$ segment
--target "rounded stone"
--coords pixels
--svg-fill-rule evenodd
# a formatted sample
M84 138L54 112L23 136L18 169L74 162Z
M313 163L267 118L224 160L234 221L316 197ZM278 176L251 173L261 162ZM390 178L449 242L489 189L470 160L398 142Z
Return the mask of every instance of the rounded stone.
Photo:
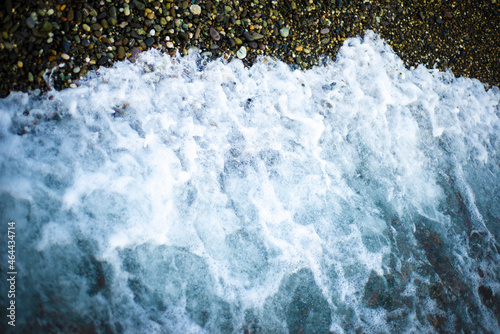
M246 46L242 46L237 52L236 54L239 59L244 59L246 57L247 53Z
M201 13L201 7L198 5L195 4L190 6L190 10L193 15L200 15Z
M289 35L289 28L283 27L285 28L281 28L280 31L280 35L284 38L288 37Z

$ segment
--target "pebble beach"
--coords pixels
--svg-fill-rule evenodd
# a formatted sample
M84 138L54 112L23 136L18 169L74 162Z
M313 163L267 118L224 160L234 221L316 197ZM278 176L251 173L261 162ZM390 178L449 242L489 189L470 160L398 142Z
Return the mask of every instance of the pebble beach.
M250 66L260 54L280 59L296 68L306 69L320 64L325 57L334 59L338 50L346 38L363 35L368 28L381 35L404 61L408 67L422 64L429 68L435 67L441 70L451 69L455 75L477 78L488 86L500 83L500 17L498 0L462 1L427 0L416 2L395 0L371 1L311 0L298 1L280 0L206 0L182 1L178 0L70 1L25 1L5 0L0 12L0 97L5 97L12 91L47 90L47 78L50 73L55 90L77 85L77 80L90 71L127 59L133 62L139 53L153 48L172 55L185 54L192 48L196 48L205 56L210 58L241 59Z

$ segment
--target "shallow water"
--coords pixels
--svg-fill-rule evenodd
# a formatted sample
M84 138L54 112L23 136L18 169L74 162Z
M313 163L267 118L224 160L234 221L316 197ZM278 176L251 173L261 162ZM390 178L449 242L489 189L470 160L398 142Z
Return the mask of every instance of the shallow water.
M43 95L16 93L0 101L0 215L5 237L0 238L1 249L7 249L7 221L16 223L16 330L25 332L174 333L250 333L453 332L500 332L500 257L498 251L500 236L500 91L495 87L487 91L480 82L420 67L409 70L381 39L369 31L363 39L347 39L335 62L306 71L291 70L286 64L264 58L248 69L240 61L207 63L195 54L175 60L154 52L145 53L135 64L123 62L88 76L77 88ZM2 278L0 300L7 306L7 282ZM1 272L8 272L6 250L0 262Z

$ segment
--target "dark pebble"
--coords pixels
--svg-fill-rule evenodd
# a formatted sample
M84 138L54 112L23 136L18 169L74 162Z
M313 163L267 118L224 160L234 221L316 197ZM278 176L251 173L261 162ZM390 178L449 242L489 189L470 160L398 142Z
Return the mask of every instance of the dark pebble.
M146 39L145 42L148 47L151 47L154 43L155 41L153 37Z
M32 29L34 28L36 24L34 19L32 17L28 17L26 21L26 26L27 24L28 28Z
M243 37L248 41L253 41L254 39L253 35L246 31L243 32Z
M102 12L97 15L97 19L99 20L103 19L107 17L107 13L106 12Z
M117 18L117 11L116 6L115 8L114 6L110 8L109 14L111 18L116 20Z
M107 63L108 62L108 58L105 56L101 57L98 61L98 64L101 65L103 65Z
M179 38L184 41L188 41L189 40L189 36L188 34L184 32L180 32L179 34Z
M220 35L218 31L211 27L209 31L210 35L213 40L218 41L220 40Z
M90 40L86 39L84 39L81 41L81 45L85 47L91 46L89 45L91 44Z
M438 24L442 24L444 22L440 19L442 18L436 17L436 19L435 19Z
M133 2L136 7L140 10L144 10L145 8L145 7L144 3L141 2L137 0L134 0Z
M138 34L134 29L130 34L130 36L136 39L138 39L142 40L143 38L142 36Z
M61 42L61 46L64 53L69 53L70 48L71 44L67 41L62 40L64 41Z
M248 45L249 47L253 49L257 49L258 48L258 44L256 42L252 41L253 42L249 42Z
M72 21L74 18L74 12L72 8L70 8L68 12L66 17L68 21Z

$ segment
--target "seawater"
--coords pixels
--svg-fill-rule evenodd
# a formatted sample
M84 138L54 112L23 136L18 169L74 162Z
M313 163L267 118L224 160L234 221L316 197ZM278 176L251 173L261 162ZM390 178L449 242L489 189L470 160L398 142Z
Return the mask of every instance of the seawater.
M364 38L347 39L334 62L305 71L294 70L280 61L264 58L248 69L239 60L207 62L197 54L172 59L154 51L143 53L136 63L122 62L87 76L77 88L44 94L14 93L0 101L0 139L1 301L7 303L7 221L16 222L17 310L16 331L34 333L355 333L406 333L459 332L499 333L500 297L500 93L497 87L487 90L481 82L422 67L408 69L384 41L369 31ZM1 327L7 328L4 308Z

